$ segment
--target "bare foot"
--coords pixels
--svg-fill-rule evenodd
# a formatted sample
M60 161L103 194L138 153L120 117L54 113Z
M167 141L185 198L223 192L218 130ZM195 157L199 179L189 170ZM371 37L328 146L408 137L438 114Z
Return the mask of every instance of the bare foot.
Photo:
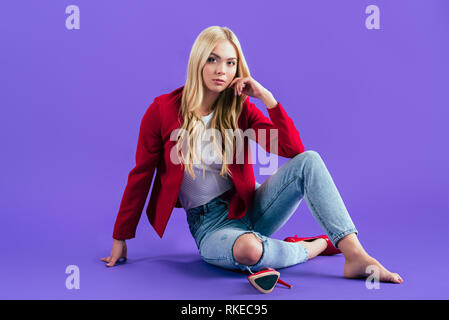
M393 273L389 271L378 262L378 261L367 254L365 254L356 258L350 259L346 259L344 267L344 278L364 278L368 277L371 273L366 273L373 270L367 270L367 266L373 266L378 268L378 274L380 282L391 282L400 284L404 281L397 273Z

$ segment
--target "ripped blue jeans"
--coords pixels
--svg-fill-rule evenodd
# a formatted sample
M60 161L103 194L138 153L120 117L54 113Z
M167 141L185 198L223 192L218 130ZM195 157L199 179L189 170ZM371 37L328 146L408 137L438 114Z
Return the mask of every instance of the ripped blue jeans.
M351 233L358 233L335 185L320 155L316 151L308 150L292 158L282 166L261 185L256 182L255 198L242 219L227 219L230 199L221 195L211 200L207 203L187 210L187 220L191 234L194 238L202 259L206 262L227 269L238 269L258 272L262 268L270 267L277 269L305 262L309 257L306 248L300 243L289 242L269 237L286 223L304 197L312 214L332 243L336 246L343 237ZM237 239L242 235L247 233L252 233L262 241L263 251L259 261L254 265L245 265L237 262L233 254L233 247Z

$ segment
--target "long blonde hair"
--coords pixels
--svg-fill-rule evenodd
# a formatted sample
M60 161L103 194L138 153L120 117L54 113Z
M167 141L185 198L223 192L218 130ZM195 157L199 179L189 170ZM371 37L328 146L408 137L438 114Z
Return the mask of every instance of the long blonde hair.
M184 141L184 135L180 136L176 144L177 149L182 159L182 163L193 178L195 178L193 167L192 160L197 159L195 151L200 129L196 123L200 122L204 127L205 125L201 118L199 111L204 94L202 71L210 54L218 42L222 40L229 40L233 45L237 52L237 68L235 77L244 77L251 76L239 42L234 33L226 27L212 26L203 30L196 39L191 50L188 65L186 81L183 89L181 102L180 113L183 119L183 123L180 129L184 131L188 138L188 141ZM219 95L212 107L215 111L211 120L211 129L215 129L212 135L213 143L216 153L222 160L222 165L220 176L228 175L232 176L228 168L227 161L223 159L230 159L230 155L235 153L236 143L234 135L230 136L229 132L230 128L234 134L240 135L240 131L233 132L238 129L238 119L241 113L243 103L246 99L246 95L235 96L233 88L225 88ZM221 152L216 140L215 130L221 134L225 141L222 141ZM187 154L182 153L182 145L186 146L188 143ZM205 170L204 163L201 156L200 158L203 169L203 177ZM223 145L232 146L232 150L226 149Z

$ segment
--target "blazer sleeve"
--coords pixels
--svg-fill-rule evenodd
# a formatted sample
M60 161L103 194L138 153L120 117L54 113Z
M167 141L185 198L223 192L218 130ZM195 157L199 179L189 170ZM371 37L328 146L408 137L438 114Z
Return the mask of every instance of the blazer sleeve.
M250 102L248 97L248 127L255 130L255 140L265 151L272 153L288 158L292 158L305 150L298 131L295 126L292 119L287 114L279 101L274 108L267 109L270 119L264 115L260 109L254 104ZM270 129L275 129L271 135L270 134ZM277 153L275 148L277 144Z
M140 219L149 191L150 186L152 182L155 169L159 161L162 150L161 128L160 107L157 97L146 111L141 121L137 145L136 156L136 166L130 171L114 227L113 234L113 238L121 240L134 238L138 223Z

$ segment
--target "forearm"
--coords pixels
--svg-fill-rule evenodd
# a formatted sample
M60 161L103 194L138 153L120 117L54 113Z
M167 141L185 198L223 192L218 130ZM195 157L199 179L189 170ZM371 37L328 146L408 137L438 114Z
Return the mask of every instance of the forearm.
M265 105L268 108L266 109L271 109L276 107L277 105L277 100L275 99L270 91L266 90L259 98Z
M275 100L272 94L266 89L261 95L256 97L264 103L267 108L270 119L266 118L258 108L253 104L251 104L253 113L250 117L250 127L256 130L256 142L259 143L258 134L258 129L277 129L276 139L271 141L271 133L265 133L265 137L270 137L265 143L264 149L271 153L276 153L284 157L292 158L294 156L304 151L304 147L302 143L298 132L291 118L287 114L279 102ZM275 142L276 140L278 144L278 152L274 151L271 151L271 144Z

